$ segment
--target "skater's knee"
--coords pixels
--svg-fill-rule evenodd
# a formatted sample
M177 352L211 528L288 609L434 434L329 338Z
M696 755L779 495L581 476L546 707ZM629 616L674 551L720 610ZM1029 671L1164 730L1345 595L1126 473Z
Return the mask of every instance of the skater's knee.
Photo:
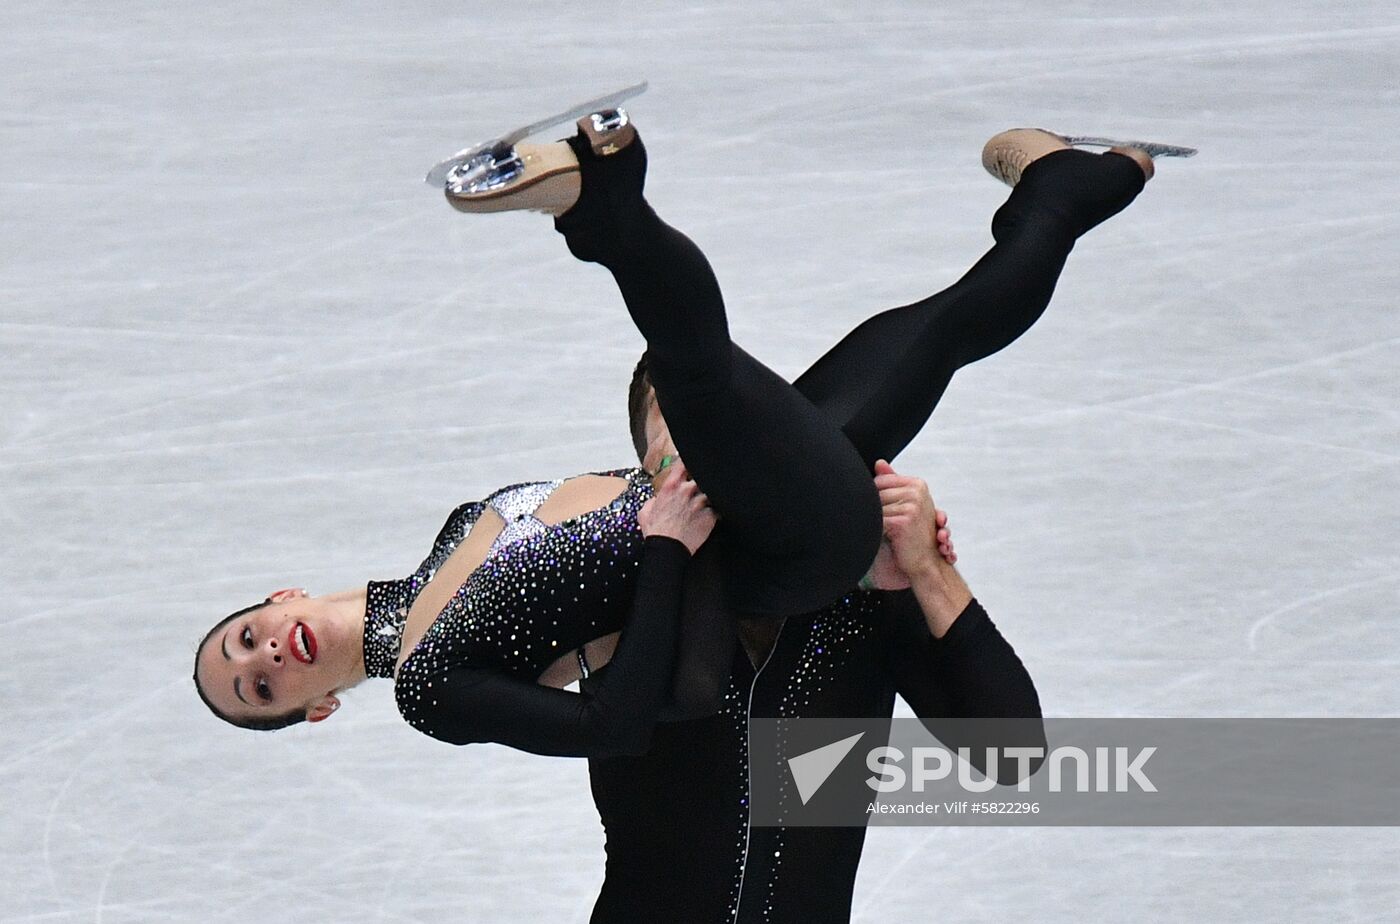
M694 416L705 408L693 408L694 404L709 405L719 404L725 395L731 391L732 377L731 357L727 350L674 354L658 351L657 346L648 346L649 375L659 398L662 411L670 416L669 408L686 417ZM682 403L693 407L681 408Z

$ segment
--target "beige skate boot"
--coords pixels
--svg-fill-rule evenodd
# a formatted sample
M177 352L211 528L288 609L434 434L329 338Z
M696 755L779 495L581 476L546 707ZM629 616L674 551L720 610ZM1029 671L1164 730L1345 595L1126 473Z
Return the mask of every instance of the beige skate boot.
M1018 183L1025 169L1036 160L1052 152L1072 147L1107 147L1107 152L1127 156L1136 162L1149 181L1155 174L1154 158L1159 157L1192 157L1198 152L1194 148L1151 142L1125 141L1093 136L1062 136L1043 129L1021 128L1002 132L990 139L984 147L982 158L983 166L995 177L1013 188Z
M578 156L567 141L544 144L498 144L478 154L458 175L445 183L445 195L453 207L462 212L488 212L528 210L560 216L577 202L581 192L581 177ZM578 119L577 126L595 155L605 157L626 149L636 137L636 130L623 110L610 110Z
M518 143L483 152L472 165L476 171L447 186L445 190L447 200L457 211L481 213L517 210L537 211L558 216L568 210L579 197L581 189L578 159L566 142L541 144Z
M430 185L442 189L452 207L465 212L488 212L530 210L560 216L578 201L582 187L578 156L568 142L537 144L520 142L551 127L579 118L577 125L595 156L606 156L628 147L637 135L620 103L645 91L648 85L644 82L586 102L464 150L436 164L424 179Z
M985 145L982 154L982 164L990 174L1009 186L1016 187L1024 171L1031 163L1052 152L1072 147L1063 137L1042 129L1019 128L1002 132L992 137Z

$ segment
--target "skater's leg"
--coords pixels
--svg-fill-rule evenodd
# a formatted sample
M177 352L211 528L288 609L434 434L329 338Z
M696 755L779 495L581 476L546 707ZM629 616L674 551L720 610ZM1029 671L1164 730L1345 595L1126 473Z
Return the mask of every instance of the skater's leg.
M955 285L927 299L873 316L850 333L793 384L839 424L869 466L878 458L893 459L923 427L957 368L999 351L1025 332L1044 312L1067 257L1079 235L1128 205L1144 187L1144 170L1130 157L1065 149L1032 162L991 222L995 246Z
M641 196L646 156L639 139L615 155L597 158L582 141L573 142L580 161L583 191L576 207L555 222L573 253L581 259L603 265L613 274L633 319L648 342L649 368L658 399L676 447L722 519L723 547L742 576L730 582L739 605L751 613L793 613L821 607L854 585L872 560L880 535L879 501L865 465L838 428L786 382L730 342L720 292L708 263L693 242L661 221Z
M881 533L880 503L868 467L838 427L782 378L737 347L732 347L730 384L719 392L668 399L658 385L658 399L674 443L721 517L715 533L724 552L732 603L748 614L788 615L818 609L854 587L874 559Z
M642 195L648 158L640 137L612 156L595 156L581 134L568 141L578 157L583 191L574 207L554 222L573 254L581 260L600 264L612 273L634 323L647 341L654 384L667 394L702 393L722 388L728 382L730 341L722 295L708 260L690 239L661 220Z

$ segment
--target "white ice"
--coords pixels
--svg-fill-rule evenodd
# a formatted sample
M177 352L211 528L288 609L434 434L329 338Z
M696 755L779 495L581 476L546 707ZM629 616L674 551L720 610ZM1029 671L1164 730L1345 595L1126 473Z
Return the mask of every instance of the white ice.
M582 763L437 744L400 722L384 682L365 684L328 725L257 736L215 724L189 682L194 642L216 617L285 585L328 591L409 571L452 506L505 482L629 464L623 392L639 343L604 272L574 262L540 216L460 217L419 181L438 157L569 103L647 77L653 89L631 107L649 142L652 202L707 250L726 288L735 339L791 376L867 314L947 286L989 245L988 218L1005 193L978 165L979 146L994 131L1023 124L1198 145L1197 159L1167 162L1135 206L1079 243L1045 319L1007 351L961 374L901 467L926 477L951 513L965 577L1031 667L1049 715L1395 715L1400 707L1395 617L1400 599L1400 145L1400 21L1390 0L1136 4L1073 2L515 3L7 3L0 7L0 516L3 520L0 712L0 920L31 922L234 922L585 921L602 872L601 838ZM1393 829L884 829L871 831L855 896L855 921L1378 920L1400 908L1400 838Z

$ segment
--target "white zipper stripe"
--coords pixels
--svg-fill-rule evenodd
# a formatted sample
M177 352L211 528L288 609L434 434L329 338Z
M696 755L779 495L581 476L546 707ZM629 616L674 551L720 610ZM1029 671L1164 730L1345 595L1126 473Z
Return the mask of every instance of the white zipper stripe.
M752 824L752 780L749 723L751 719L754 690L760 675L775 654L786 625L786 617L775 636L771 647L763 662L758 668L750 685L746 706L744 736L745 743L746 793L747 805L744 846L741 859L741 875L731 924L737 924L742 904Z

